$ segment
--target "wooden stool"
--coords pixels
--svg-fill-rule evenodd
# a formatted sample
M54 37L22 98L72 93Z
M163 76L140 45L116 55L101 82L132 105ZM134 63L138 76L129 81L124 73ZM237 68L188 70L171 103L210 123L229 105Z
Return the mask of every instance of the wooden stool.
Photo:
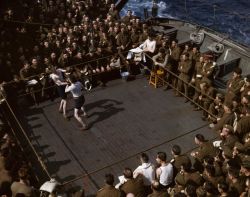
M164 77L164 71L160 69L156 71L151 71L150 75L149 84L149 85L153 85L156 88L163 86L165 85L163 84L165 84L163 79Z

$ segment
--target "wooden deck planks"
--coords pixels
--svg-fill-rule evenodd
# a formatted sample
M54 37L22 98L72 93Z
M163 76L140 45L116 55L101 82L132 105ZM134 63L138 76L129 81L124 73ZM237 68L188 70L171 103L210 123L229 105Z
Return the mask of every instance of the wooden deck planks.
M165 92L160 89L155 89L148 86L148 82L144 79L139 79L127 83L117 80L110 82L109 87L100 90L100 88L86 94L86 106L89 116L88 120L91 126L90 130L83 132L78 130L76 121L72 118L69 122L65 121L61 115L57 112L58 104L57 99L54 103L48 102L42 103L39 107L35 107L31 109L26 109L24 114L30 127L31 135L39 137L31 142L38 147L47 147L42 150L44 156L49 155L48 162L49 170L61 180L76 176L82 173L86 173L90 172L144 150L163 142L177 137L201 126L205 124L200 118L201 112L193 112L190 104L185 104L183 98L178 98L174 97L172 91ZM88 178L79 181L72 185L85 186L88 194L93 194L103 183L103 174L109 170L117 176L122 173L123 167L128 166L132 168L136 167L139 159L135 157L122 163L92 175ZM180 144L186 151L194 146L193 139L195 134L202 133L210 139L214 136L212 132L209 132L207 126L190 134L185 135L166 144L149 151L150 156L154 162L155 153L161 150L165 151L170 155L170 147L174 144ZM72 107L72 103L70 100L69 105L69 110L71 115L73 114Z

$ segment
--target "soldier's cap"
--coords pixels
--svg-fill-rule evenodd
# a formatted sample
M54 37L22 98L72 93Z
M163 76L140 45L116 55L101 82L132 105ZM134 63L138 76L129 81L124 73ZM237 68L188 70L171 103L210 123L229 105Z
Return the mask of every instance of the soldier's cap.
M224 99L224 95L220 93L217 93L216 96L217 97L222 100Z
M223 127L224 128L229 129L227 130L231 133L233 133L234 130L232 126L227 124L224 124Z

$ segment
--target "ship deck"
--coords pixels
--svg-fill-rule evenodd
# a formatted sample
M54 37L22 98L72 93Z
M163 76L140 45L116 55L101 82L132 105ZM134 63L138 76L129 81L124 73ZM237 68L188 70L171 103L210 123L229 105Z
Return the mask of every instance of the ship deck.
M103 177L105 173L109 172L113 173L116 177L121 174L124 167L129 167L133 169L139 164L138 153L145 151L149 154L151 161L155 163L155 156L158 151L166 151L170 159L170 147L174 144L178 144L182 147L183 153L195 147L194 140L194 135L201 132L208 139L214 138L214 133L208 128L207 123L201 120L201 111L194 112L190 103L184 103L184 99L179 97L175 97L172 90L164 91L160 88L156 89L148 85L148 81L144 78L140 78L129 82L125 82L120 79L109 82L107 88L97 88L85 94L86 100L86 108L89 116L88 121L91 127L88 131L80 131L76 122L73 116L72 99L69 101L68 110L71 117L70 121L66 121L58 112L59 98L52 102L48 101L42 103L38 106L28 107L23 106L19 111L19 119L28 135L32 143L44 162L50 174L62 183L73 179L82 174L91 173L89 176L74 182L66 186L76 188L83 187L87 196L94 194L103 184ZM116 163L116 164L106 168L103 167Z

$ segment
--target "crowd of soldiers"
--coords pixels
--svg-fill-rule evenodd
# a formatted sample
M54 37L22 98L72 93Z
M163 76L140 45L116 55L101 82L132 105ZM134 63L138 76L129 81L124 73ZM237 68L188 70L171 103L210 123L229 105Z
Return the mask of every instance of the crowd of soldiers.
M103 85L107 80L104 74L112 70L112 65L124 65L130 70L135 60L126 60L127 51L144 44L143 50L147 54L147 63L142 63L149 67L149 63L154 63L153 70L164 69L164 78L167 82L166 90L172 87L176 96L185 96L185 102L191 101L195 110L203 109L203 119L211 122L211 126L221 139L221 142L218 149L201 134L195 135L195 143L200 147L195 151L191 153L192 163L189 156L181 153L181 148L176 144L172 149L172 159L167 159L166 152L158 152L156 159L157 165L153 166L148 157L145 153L141 155L141 164L134 172L129 168L124 169L123 176L115 189L113 175L108 173L105 177L105 186L98 192L96 196L169 196L248 196L250 168L249 155L250 128L249 119L250 110L249 106L250 98L250 77L242 78L242 70L238 67L234 69L232 78L228 81L226 93L217 92L214 86L214 76L216 69L215 58L209 54L200 54L198 46L187 44L183 47L178 46L178 40L170 40L164 35L151 35L150 26L135 16L128 10L126 15L121 20L113 2L108 0L96 1L92 0L84 1L64 1L60 0L52 1L35 1L21 0L15 5L19 8L8 9L4 14L5 23L1 24L0 64L5 66L0 66L0 77L2 85L10 83L16 92L28 91L26 82L35 78L43 88L48 86L49 81L43 80L53 67L66 69L80 79L89 74L98 74L96 80ZM148 43L155 46L153 52L146 49ZM29 181L22 181L23 174L21 169L20 181L27 186ZM25 24L19 23L15 20L24 20ZM17 9L27 10L21 13ZM98 12L90 11L98 8ZM52 92L47 92L50 97ZM152 56L152 62L148 58ZM29 192L24 196L30 196Z

